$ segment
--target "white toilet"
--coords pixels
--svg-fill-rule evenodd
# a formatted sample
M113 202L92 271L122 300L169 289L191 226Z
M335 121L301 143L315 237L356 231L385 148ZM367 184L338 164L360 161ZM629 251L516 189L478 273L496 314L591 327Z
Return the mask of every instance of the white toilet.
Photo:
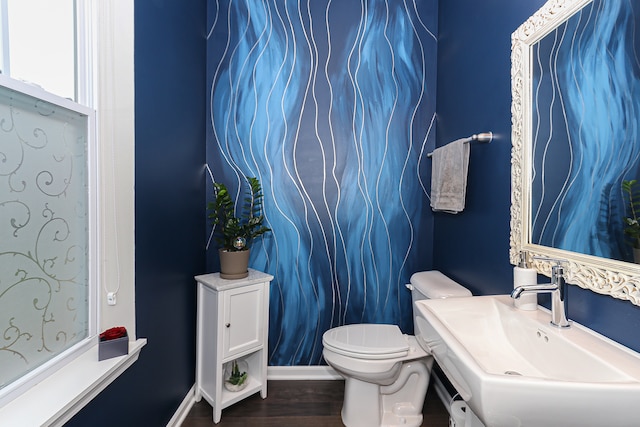
M343 406L341 415L344 424L348 427L398 426L420 426L422 422L422 409L428 385L433 359L418 343L415 337L402 334L397 325L374 324L356 324L332 328L323 334L323 355L326 362L345 378L345 389ZM413 302L419 300L471 296L471 292L438 271L417 272L413 275L407 288L411 289Z

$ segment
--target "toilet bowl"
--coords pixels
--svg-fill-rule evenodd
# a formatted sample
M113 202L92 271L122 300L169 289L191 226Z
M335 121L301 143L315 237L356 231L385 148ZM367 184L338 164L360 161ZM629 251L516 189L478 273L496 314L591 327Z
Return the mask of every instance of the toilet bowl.
M422 407L428 386L429 374L433 360L419 345L414 337L402 334L397 325L365 324L358 324L333 328L323 335L323 355L327 363L345 378L345 397L341 414L344 424L349 427L363 426L390 426L394 425L419 426L422 421Z
M428 386L433 359L419 344L415 336L403 334L397 325L381 324L355 324L336 327L325 332L323 336L323 354L325 361L345 379L345 391L341 417L346 427L402 426L420 426L422 422L422 409ZM428 298L445 298L472 295L468 290L437 271L414 273L407 288L412 289L412 301Z

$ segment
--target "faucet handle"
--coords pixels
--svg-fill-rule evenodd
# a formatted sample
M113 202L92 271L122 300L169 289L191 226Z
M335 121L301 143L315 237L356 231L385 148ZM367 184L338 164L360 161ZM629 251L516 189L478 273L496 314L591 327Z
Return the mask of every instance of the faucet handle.
M542 256L533 256L533 260L546 261L552 263L551 268L551 278L564 278L564 267L561 265L564 263L568 263L568 260L559 258L546 257Z
M552 273L551 274L552 280L556 285L560 286L560 284L564 282L565 279L564 274L564 269L561 265L557 264L559 265L553 265L551 269Z

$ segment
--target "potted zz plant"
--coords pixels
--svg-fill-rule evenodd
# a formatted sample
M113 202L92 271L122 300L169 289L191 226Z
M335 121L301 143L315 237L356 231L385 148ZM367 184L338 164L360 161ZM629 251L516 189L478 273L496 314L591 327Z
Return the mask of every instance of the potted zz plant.
M640 192L635 187L637 183L637 180L624 180L622 183L623 197L626 196L628 210L628 214L624 218L625 227L624 232L630 239L633 249L635 263L640 263L640 225L638 215L640 212Z
M220 267L220 277L226 279L238 279L247 277L250 245L253 239L271 230L263 225L264 217L262 210L262 203L263 197L262 190L259 180L254 177L247 177L248 191L241 206L236 206L226 186L221 183L214 183L215 200L207 205L210 212L209 216L215 229L214 238L219 245Z

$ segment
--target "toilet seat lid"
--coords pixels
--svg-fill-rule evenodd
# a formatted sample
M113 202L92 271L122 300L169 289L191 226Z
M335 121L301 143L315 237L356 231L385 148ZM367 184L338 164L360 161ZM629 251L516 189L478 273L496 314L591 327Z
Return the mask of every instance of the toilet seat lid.
M325 332L323 336L323 345L335 351L342 354L355 357L373 359L403 357L408 353L409 345L406 336L402 333L397 325L379 324L354 324L333 328Z

